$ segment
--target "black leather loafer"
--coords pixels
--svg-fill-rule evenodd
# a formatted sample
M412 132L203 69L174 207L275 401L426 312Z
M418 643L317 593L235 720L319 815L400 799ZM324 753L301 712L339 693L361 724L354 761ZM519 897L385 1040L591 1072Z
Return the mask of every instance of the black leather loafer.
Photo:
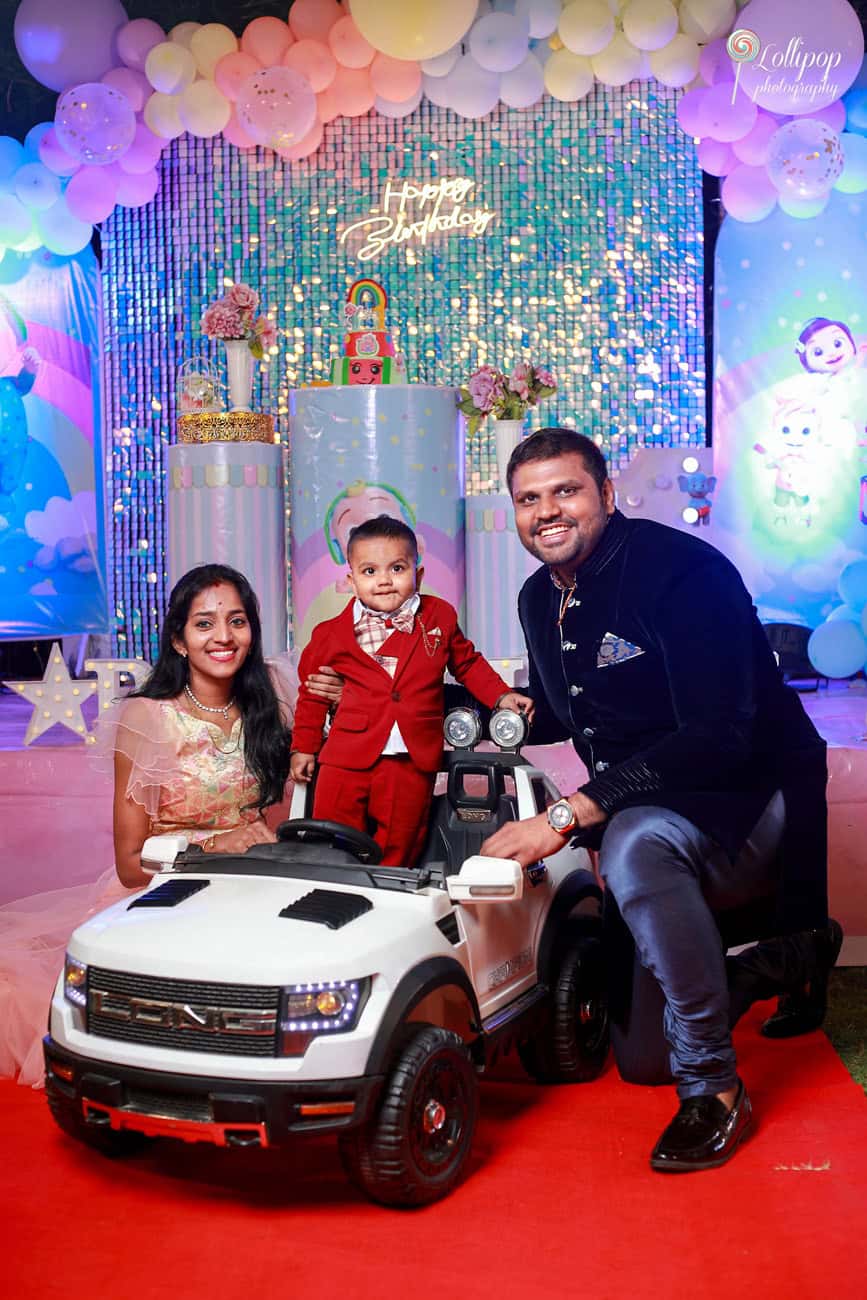
M753 1111L742 1081L739 1081L735 1100L730 1112L716 1096L693 1097L682 1101L677 1114L661 1135L650 1157L651 1168L659 1171L686 1172L715 1168L729 1160L749 1130Z
M844 933L839 923L832 919L824 929L809 932L803 939L810 950L806 953L804 986L780 998L776 1013L763 1023L760 1032L766 1037L778 1039L793 1037L819 1028L824 1021L827 1007L827 991L829 975L838 959ZM795 941L802 940L802 936L797 936Z

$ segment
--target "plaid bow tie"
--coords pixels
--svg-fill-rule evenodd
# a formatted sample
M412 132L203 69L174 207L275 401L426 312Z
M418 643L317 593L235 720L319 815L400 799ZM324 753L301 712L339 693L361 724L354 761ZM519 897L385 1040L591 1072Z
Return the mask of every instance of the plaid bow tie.
M414 624L414 614L407 610L398 612L394 617L385 618L364 609L355 626L356 638L362 650L371 655L376 655L393 631L412 632Z

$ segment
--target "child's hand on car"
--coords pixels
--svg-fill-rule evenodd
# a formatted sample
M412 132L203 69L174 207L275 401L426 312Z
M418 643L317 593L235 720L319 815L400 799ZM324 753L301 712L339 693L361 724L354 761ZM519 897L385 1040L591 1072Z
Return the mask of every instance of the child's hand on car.
M528 723L532 722L535 709L535 705L532 698L517 692L508 692L497 701L497 709L510 709L521 714L526 717Z
M295 782L308 783L312 778L315 766L315 755L296 751L290 757L290 775Z

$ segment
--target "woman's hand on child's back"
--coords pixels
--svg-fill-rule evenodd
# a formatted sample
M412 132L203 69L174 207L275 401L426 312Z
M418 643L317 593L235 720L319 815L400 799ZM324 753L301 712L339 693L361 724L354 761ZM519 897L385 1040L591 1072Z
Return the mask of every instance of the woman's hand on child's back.
M311 673L305 680L304 685L309 692L319 698L327 701L330 705L335 706L339 703L343 692L344 680L334 669L326 665L321 665L315 673Z
M533 698L517 692L509 692L498 699L497 709L510 709L523 715L527 718L528 723L532 721L535 709Z
M307 783L312 779L315 767L315 755L296 751L290 757L290 774L294 782Z

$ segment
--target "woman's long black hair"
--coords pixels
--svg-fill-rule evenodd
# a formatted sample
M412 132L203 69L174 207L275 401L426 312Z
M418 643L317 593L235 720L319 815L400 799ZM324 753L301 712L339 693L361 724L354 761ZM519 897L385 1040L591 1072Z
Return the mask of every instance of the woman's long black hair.
M182 640L192 601L203 591L221 583L234 585L238 592L251 629L251 644L245 660L232 680L232 691L242 719L246 766L259 785L259 810L282 800L289 771L291 733L284 724L276 691L264 659L258 599L244 575L229 566L213 563L197 566L182 576L172 590L161 634L159 655L150 676L143 686L130 694L153 699L173 699L181 695L188 680L188 662L174 647L174 641Z

